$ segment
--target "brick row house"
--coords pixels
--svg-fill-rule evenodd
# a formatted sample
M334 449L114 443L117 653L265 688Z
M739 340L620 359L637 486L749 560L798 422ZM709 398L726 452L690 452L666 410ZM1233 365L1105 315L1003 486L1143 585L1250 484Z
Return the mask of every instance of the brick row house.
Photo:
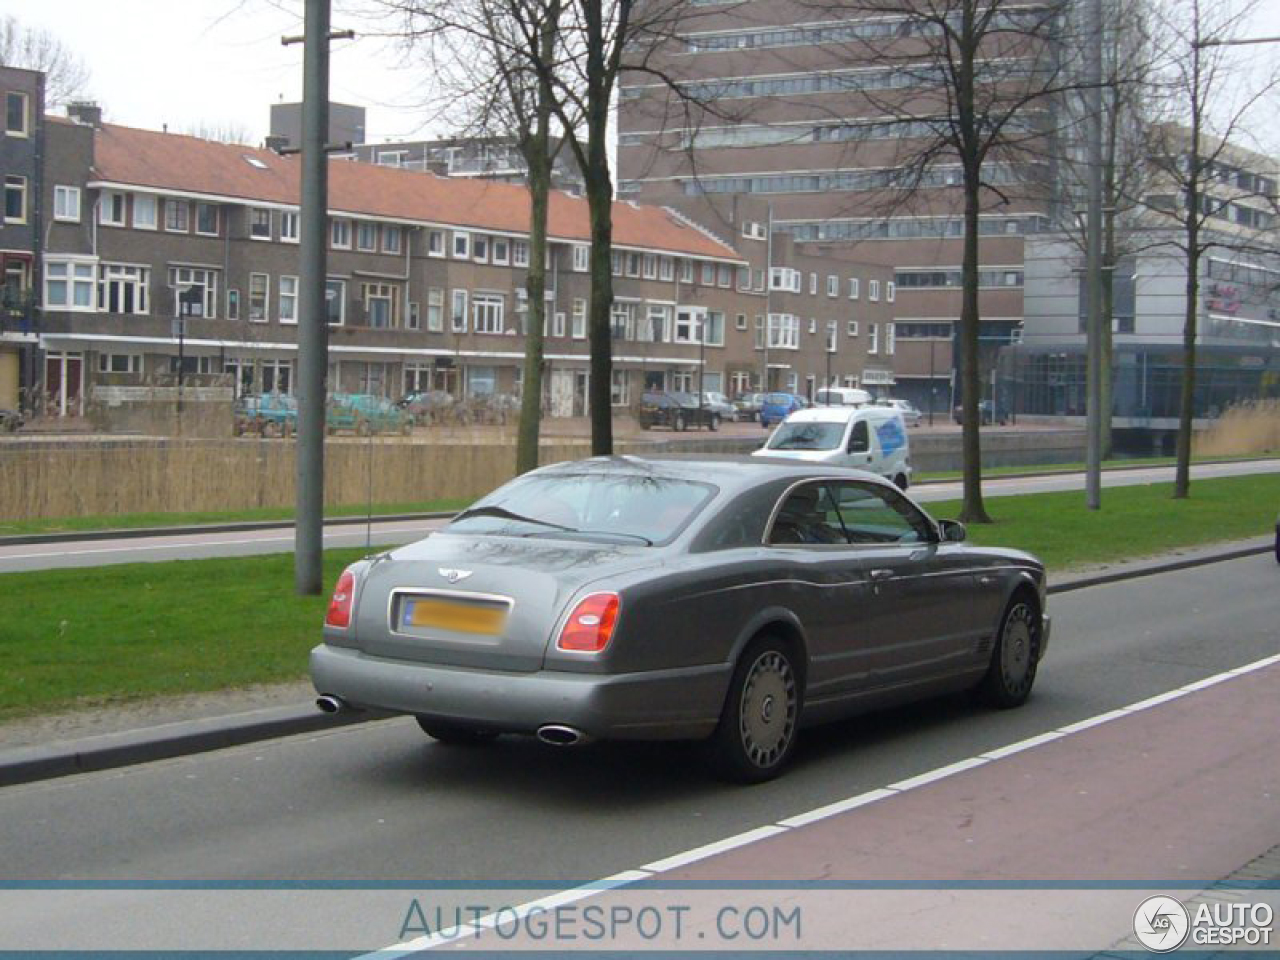
M43 189L48 241L36 264L39 352L36 387L49 414L81 415L100 387L154 383L182 366L191 375L221 375L239 392L293 391L299 304L299 159L271 151L101 123L96 107L79 106L69 118L48 117ZM330 164L328 280L329 390L398 396L414 390L439 389L460 396L520 392L527 318L524 284L528 258L528 199L525 187L335 159ZM758 388L767 369L770 387L811 393L817 385L893 381L892 270L855 265L784 241L774 243L774 269L766 268L769 245L761 220L707 227L673 210L622 201L614 209L613 403L621 411L634 407L644 389L720 390L731 395ZM552 416L584 415L588 390L588 220L585 200L557 190L551 201L546 347L545 405Z
M0 173L3 177L3 207L0 222L0 319L0 409L18 409L24 404L20 386L32 378L36 339L34 331L35 307L33 288L42 235L43 216L40 160L44 147L43 74L16 68L0 68L0 92L3 96L4 116L0 139Z

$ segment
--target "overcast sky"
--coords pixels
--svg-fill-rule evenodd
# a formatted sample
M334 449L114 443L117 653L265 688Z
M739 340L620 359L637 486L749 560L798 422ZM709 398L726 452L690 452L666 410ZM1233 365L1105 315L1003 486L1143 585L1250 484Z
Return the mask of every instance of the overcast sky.
M103 105L107 121L139 127L180 131L227 126L245 132L256 143L268 132L270 103L301 100L302 45L281 46L280 37L302 33L302 0L6 0L0 13L13 15L22 24L47 28L84 59L91 72L90 94ZM449 131L431 128L430 111L413 105L422 101L423 71L408 63L394 44L366 33L355 40L334 42L331 69L331 99L366 107L368 140L378 142ZM1280 35L1280 0L1260 0L1250 35ZM363 27L342 9L358 0L334 0L333 27ZM1280 44L1242 48L1240 54L1276 62L1280 57ZM1280 150L1279 126L1255 132L1272 150Z

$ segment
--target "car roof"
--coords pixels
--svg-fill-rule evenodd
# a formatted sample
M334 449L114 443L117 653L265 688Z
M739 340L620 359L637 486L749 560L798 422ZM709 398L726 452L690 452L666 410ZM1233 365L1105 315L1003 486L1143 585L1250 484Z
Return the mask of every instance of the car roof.
M885 419L898 415L898 411L891 407L856 406L835 406L823 407L819 406L797 411L789 416L786 422L799 423L811 422L844 423L859 415L872 419Z
M847 475L852 479L872 480L882 485L886 482L882 477L866 471L789 459L733 455L711 456L701 454L688 456L641 457L625 455L564 462L541 468L535 473L545 476L581 474L585 472L608 472L612 474L643 476L711 483L728 492L749 488L768 481L796 481L805 479Z

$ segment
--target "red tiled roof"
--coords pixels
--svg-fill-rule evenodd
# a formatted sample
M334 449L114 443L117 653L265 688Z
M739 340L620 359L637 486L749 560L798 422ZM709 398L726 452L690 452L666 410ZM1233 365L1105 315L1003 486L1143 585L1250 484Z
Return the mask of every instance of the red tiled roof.
M282 204L300 203L300 157L282 156L268 150L215 142L188 136L104 124L95 134L95 170L97 179L109 183ZM518 233L528 232L529 212L527 189L520 185L465 178L443 178L432 174L335 159L329 165L329 210L349 213ZM725 259L742 259L729 247L657 206L613 203L613 238L618 245ZM587 241L590 237L587 202L554 190L550 201L549 232L554 238Z

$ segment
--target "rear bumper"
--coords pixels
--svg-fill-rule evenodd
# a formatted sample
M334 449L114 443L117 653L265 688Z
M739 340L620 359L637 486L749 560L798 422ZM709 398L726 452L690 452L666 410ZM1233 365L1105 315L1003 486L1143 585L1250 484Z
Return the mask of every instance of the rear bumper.
M688 739L708 736L716 725L731 674L728 664L619 675L584 674L544 670L531 673L511 673L436 666L368 657L358 651L321 644L312 650L310 661L311 678L318 693L337 696L353 706L413 714L501 732L532 733L547 723L573 726L592 737L610 739Z

